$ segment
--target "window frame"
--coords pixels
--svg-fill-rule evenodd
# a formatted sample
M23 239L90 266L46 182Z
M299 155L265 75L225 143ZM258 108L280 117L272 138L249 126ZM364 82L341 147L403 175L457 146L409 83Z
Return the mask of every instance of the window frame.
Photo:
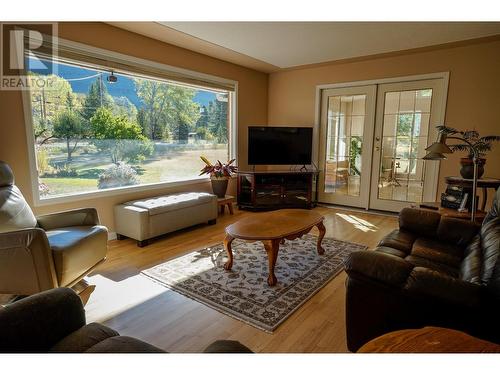
M51 197L41 198L39 193L37 163L36 155L30 90L22 90L22 96L27 144L31 185L31 192L33 204L37 207L110 196L116 196L149 190L156 190L207 183L211 179L207 176L203 176L175 181L151 183L113 188L102 190L61 195ZM149 67L169 73L183 74L187 76L234 86L234 91L228 91L230 117L228 146L229 150L229 157L237 159L238 121L238 81L173 66L112 51L68 40L57 38L57 42L59 46L75 49L88 56L105 56L110 63L108 70L113 69L113 62L119 62L124 61L131 66L144 67ZM155 79L153 72L149 78ZM185 83L179 82L179 84L189 86ZM206 90L213 90L207 86ZM199 86L200 90L204 88Z

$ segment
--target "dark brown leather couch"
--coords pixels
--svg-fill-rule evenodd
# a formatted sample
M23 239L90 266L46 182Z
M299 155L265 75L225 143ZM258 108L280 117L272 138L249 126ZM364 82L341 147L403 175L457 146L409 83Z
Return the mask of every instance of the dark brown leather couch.
M455 329L500 344L500 189L496 195L492 208L480 226L467 221L445 217L434 211L404 208L399 215L399 228L388 235L381 241L376 249L352 253L346 263L347 281L346 312L347 345L350 351L356 351L366 342L385 333L401 329L437 326Z
M86 324L85 312L81 300L73 290L68 288L57 288L30 296L11 304L4 308L0 307L0 353L116 353L165 353L161 349L140 340L131 337L121 336L115 330L97 323ZM251 353L250 349L236 341L220 340L213 343L205 349L205 353Z

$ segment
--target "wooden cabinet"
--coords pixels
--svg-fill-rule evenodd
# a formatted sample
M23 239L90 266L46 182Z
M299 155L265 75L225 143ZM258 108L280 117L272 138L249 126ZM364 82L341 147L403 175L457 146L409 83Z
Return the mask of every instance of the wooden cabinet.
M310 208L314 207L317 201L316 194L316 184L318 172L309 171L303 172L288 171L282 172L266 171L268 172L238 172L238 205L240 209L257 210L267 210L285 208Z

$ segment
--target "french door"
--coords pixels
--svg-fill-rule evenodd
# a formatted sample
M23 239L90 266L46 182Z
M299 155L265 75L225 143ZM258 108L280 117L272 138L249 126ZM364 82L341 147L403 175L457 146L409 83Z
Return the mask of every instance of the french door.
M321 156L319 160L320 174L318 198L320 202L324 202L359 207L367 207L369 198L369 187L371 167L371 157L373 138L376 89L375 85L323 90L322 94L322 110L319 152Z
M438 162L424 162L425 148L436 139L437 132L435 126L442 122L444 113L444 78L409 81L327 89L322 91L319 157L320 176L318 197L320 202L391 211L398 211L411 203L435 200L438 180Z

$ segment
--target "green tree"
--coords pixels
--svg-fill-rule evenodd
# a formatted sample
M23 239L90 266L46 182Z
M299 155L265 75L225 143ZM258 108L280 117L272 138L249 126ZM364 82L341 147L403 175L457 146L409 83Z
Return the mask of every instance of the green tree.
M74 96L72 92L67 92L66 97L66 108L69 110L73 111L75 108L75 100Z
M193 129L200 116L199 105L193 101L196 91L192 89L168 84L161 82L142 79L136 79L135 82L137 94L144 104L144 108L142 113L138 114L138 121L147 136L151 139L167 139L171 136L182 141L187 141L189 132Z
M194 130L195 125L200 117L199 104L193 101L193 99L196 94L195 90L177 86L171 86L169 89L169 111L167 115L167 121L170 131L179 142L188 142L189 131Z
M72 159L72 155L81 139L87 135L86 127L79 114L69 108L60 112L55 119L53 125L53 136L57 138L63 139L66 141L67 151L67 160L69 163Z
M168 85L161 82L143 79L134 79L137 94L144 104L144 108L141 112L139 123L143 129L143 134L147 135L150 139L161 139L164 134L166 123L165 119L167 115L169 107L168 96Z
M56 75L38 75L30 72L30 75L37 75L38 84L30 87L31 102L34 130L35 140L38 145L43 144L53 137L53 122L61 108L65 108L68 98L73 96L72 88L68 81L63 78Z
M197 130L201 128L208 128L209 120L208 112L207 107L203 105L200 109L200 116L196 124L196 128Z
M133 121L137 120L138 111L136 107L126 96L114 97L114 104L112 108L113 110L113 114L119 116L126 116L129 120Z
M147 156L152 154L153 148L152 144L142 133L141 127L135 122L131 121L124 116L115 116L109 108L100 107L95 113L90 121L94 145L101 151L109 154L112 162L116 164L121 161L135 161L142 160Z
M114 103L112 98L109 94L107 90L106 86L102 79L102 76L99 76L91 85L87 94L83 101L82 106L81 115L85 120L89 122L99 108L103 107L106 108L112 108Z
M227 95L218 94L217 99L214 101L209 103L208 114L210 131L218 143L227 143L228 141L227 110Z

